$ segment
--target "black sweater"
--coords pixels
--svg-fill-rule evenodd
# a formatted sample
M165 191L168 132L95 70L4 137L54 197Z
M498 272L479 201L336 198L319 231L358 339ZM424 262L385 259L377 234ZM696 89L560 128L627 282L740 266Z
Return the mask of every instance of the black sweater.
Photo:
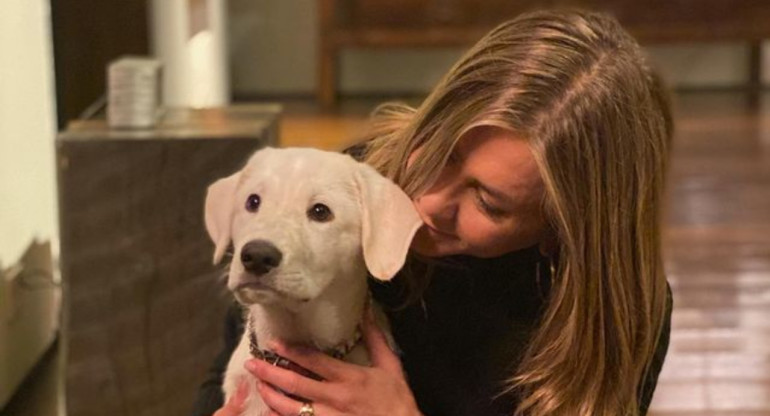
M432 279L420 302L403 307L403 283L399 277L388 283L371 281L372 296L386 308L410 386L421 410L426 416L481 415L511 415L518 401L515 394L500 395L504 380L512 374L525 345L543 310L545 298L549 288L548 263L534 247L491 259L481 259L465 256L452 256L437 266ZM225 334L225 348L216 359L200 389L193 412L194 416L208 416L222 406L222 374L243 330L240 311L235 307L228 313ZM646 414L668 347L672 303L669 289L665 325L648 377L645 381L640 404L641 414Z

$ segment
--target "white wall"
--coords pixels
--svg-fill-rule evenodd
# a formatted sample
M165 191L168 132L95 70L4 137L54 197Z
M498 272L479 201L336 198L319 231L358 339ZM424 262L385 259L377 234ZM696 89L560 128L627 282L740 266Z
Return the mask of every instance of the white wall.
M3 0L0 15L0 262L6 267L15 263L34 237L46 240L58 236L54 160L55 110L52 46L50 31L49 0Z
M316 84L317 0L230 0L230 40L233 90L236 95L312 94ZM353 50L342 53L340 90L347 93L388 92L424 92L432 87L460 54L461 50ZM671 85L689 87L726 87L740 85L747 80L748 47L738 43L669 45L649 48L653 61ZM770 82L770 58L766 59L764 79Z
M54 162L55 106L49 2L45 0L3 0L0 15L0 262L4 268L16 263L33 239L50 240L55 244L58 236ZM8 401L10 396L51 342L58 324L58 290L52 288L32 291L16 290L20 286L6 281L6 276L0 275L0 408Z

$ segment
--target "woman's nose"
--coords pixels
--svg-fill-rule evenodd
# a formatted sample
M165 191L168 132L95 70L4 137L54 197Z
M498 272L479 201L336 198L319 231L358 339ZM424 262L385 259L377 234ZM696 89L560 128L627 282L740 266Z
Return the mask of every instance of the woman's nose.
M439 223L433 225L439 227L446 228L454 222L456 217L458 204L456 194L451 186L444 186L440 187L434 187L417 199L417 203L422 214Z

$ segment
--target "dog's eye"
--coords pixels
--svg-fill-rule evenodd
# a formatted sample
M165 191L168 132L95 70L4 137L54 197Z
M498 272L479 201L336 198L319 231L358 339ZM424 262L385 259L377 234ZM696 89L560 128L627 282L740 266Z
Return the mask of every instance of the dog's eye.
M311 220L321 222L327 222L333 220L333 214L328 206L323 204L317 203L310 208L308 212L308 216Z
M261 201L261 199L259 195L255 194L250 194L252 195L249 195L246 201L245 206L246 210L250 212L256 212L259 208Z

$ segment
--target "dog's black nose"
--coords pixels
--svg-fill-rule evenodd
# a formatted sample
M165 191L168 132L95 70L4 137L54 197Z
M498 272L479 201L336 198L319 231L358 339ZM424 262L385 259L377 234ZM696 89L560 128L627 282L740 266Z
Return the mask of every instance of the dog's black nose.
M270 242L263 240L254 240L246 244L241 251L241 261L245 269L249 272L258 276L263 275L279 265L282 259L282 253Z

